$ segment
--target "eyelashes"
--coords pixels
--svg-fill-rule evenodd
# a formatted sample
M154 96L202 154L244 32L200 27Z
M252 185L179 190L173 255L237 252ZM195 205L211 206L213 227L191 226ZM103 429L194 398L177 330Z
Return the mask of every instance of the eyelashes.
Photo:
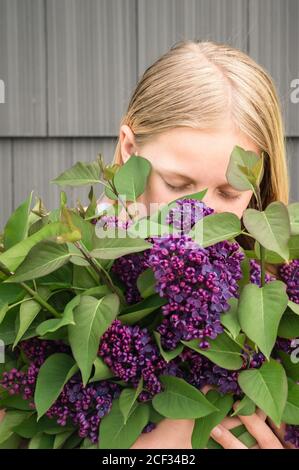
M225 198L223 199L236 200L240 198L240 195L236 195L234 196L228 193L223 192L219 193L221 194L221 197Z
M190 187L190 183L189 185L178 186L174 186L170 184L165 181L164 181L166 186L172 191L175 192L180 192L186 190Z
M168 183L164 180L164 182L166 186L170 191L179 193L185 190L190 190L190 184L179 186L174 186ZM219 193L221 198L228 200L236 200L240 198L240 195L232 195L228 193L221 191Z

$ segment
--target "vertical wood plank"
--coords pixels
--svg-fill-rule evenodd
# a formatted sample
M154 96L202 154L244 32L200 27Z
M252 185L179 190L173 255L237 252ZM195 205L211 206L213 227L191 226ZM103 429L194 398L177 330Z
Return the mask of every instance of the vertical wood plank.
M299 4L298 0L249 0L250 55L268 70L272 76L278 88L280 96L286 128L286 134L289 136L299 136L299 30L298 26L299 22ZM297 102L294 102L291 93L295 91L291 85L293 81L294 87L297 82Z
M4 81L5 87L5 103L0 103L0 136L46 136L46 93L45 60L45 39L44 2L40 0L0 0L0 79Z
M113 136L117 134L119 121L127 103L129 94L136 81L136 44L135 21L135 1L128 0L47 0L48 62L49 84L49 136Z
M41 197L48 209L52 209L59 206L59 200L60 188L55 184L51 184L50 180L72 165L72 143L70 139L62 140L51 139L47 140L43 139L26 140L22 139L16 139L13 144L13 159L14 165L13 169L14 187L14 200L17 207L29 194L31 190L34 190L34 195ZM72 196L72 189L67 189L66 193Z
M10 139L2 139L0 142L0 232L3 230L4 226L8 219L12 211L13 207L13 198L12 200L13 192L12 165L12 147Z
M299 138L287 138L287 151L288 167L290 179L290 202L299 202Z
M138 0L138 73L140 74L153 62L172 45L179 40L189 39L200 40L213 40L219 42L225 42L247 52L247 2L236 0L190 0L186 1L176 0Z

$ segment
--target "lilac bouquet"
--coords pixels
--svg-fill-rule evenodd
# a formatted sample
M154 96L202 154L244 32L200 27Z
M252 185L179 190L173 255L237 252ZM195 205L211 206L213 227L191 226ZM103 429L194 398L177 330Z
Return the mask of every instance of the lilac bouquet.
M124 166L104 165L101 155L92 163L79 162L54 180L59 185L74 186L91 185L88 207L67 208L67 195L62 191L59 209L48 212L39 198L32 209L32 192L7 221L1 240L0 267L0 344L3 348L0 370L0 408L6 410L0 425L0 448L130 448L142 432L151 432L162 418L195 419L192 437L192 448L220 447L209 437L211 431L225 416L253 414L257 405L278 425L286 423L285 441L299 447L299 202L288 206L276 201L262 209L259 185L263 175L263 158L236 146L232 152L226 176L231 185L240 190L252 189L259 209L246 209L241 220L231 212L217 214L203 202L207 190L175 199L150 215L142 217L127 208L138 207L137 198L144 192L151 167L149 160L133 154ZM105 185L105 195L116 202L107 209L98 209L94 188L96 182ZM250 448L255 442L243 425L231 431ZM241 235L253 240L252 249L243 249L235 238ZM277 275L266 272L266 263L277 265ZM234 412L233 403L238 399L241 403ZM206 385L211 389L205 394L202 390Z

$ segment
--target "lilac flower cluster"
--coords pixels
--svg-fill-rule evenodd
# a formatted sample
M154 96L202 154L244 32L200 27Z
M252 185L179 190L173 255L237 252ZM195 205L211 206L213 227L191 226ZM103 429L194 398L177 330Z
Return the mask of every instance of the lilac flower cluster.
M143 300L137 287L137 280L138 276L148 268L148 263L149 249L141 253L136 253L124 256L117 259L112 266L111 271L117 275L120 280L124 283L125 287L125 297L128 304L133 304Z
M242 356L243 364L241 368L237 370L228 370L217 365L204 356L190 349L186 348L172 362L173 369L172 374L182 378L195 387L201 389L206 385L216 386L216 389L222 394L232 393L235 398L241 398L244 394L238 384L238 376L241 371L248 368L259 368L265 360L265 356L260 352L255 352L247 345L242 351ZM171 374L171 371L166 372ZM167 365L170 367L170 363Z
M143 378L143 386L144 390L139 394L138 401L144 401L148 400L161 391L161 383L158 378L159 374L164 370L166 363L160 354L157 346L152 339L147 329L137 326L124 325L116 318L101 338L98 354L110 368L114 373L118 377L124 381L131 384L136 388L141 378Z
M161 335L162 346L167 350L173 350L181 340L199 339L201 348L210 347L207 338L215 339L223 330L220 320L220 314L226 311L230 308L228 301L231 297L238 297L238 286L237 281L241 278L242 274L240 263L244 257L244 253L240 252L238 243L232 243L224 241L206 248L201 247L187 235L178 236L171 234L166 238L155 238L149 255L148 264L153 270L156 281L156 289L161 297L166 297L169 302L162 307L163 319L157 330Z
M61 341L56 341L40 340L37 338L32 338L27 340L26 340L19 343L18 348L19 352L23 351L29 362L27 370L19 370L13 367L9 372L4 371L0 383L9 393L10 395L21 394L25 400L31 400L29 403L33 409L35 406L32 400L34 395L35 386L38 373L40 367L43 363L50 355L58 352L62 352L66 353L70 352L70 348Z
M249 264L250 262L250 282L255 284L259 286L260 288L261 284L261 267L257 260L253 259L250 259ZM265 275L265 283L268 283L275 280L276 278L275 276L266 272Z
M286 425L286 428L284 436L284 440L287 442L289 442L299 449L299 425Z
M128 228L132 223L131 219L121 220L116 216L112 216L104 215L97 219L92 219L92 223L96 223L100 222L100 226L104 229L115 228L119 228L125 230L129 229Z
M293 259L289 263L285 263L279 266L279 270L278 271L281 279L286 285L286 291L288 295L290 300L294 302L299 304L299 259Z
M203 217L214 213L214 210L206 205L203 201L193 199L188 198L184 199L177 199L175 206L171 208L165 218L165 223L171 225L177 229L183 234L187 234L196 222L203 218Z
M88 384L84 388L81 376L78 372L67 382L58 398L46 413L49 418L55 418L60 426L64 426L68 424L77 428L79 436L83 438L87 437L95 444L98 440L98 432L101 419L110 411L113 399L118 397L121 389L119 385L113 382L103 381ZM8 391L10 395L21 394L25 400L29 400L30 405L34 410L35 406L33 400L37 377L40 367L50 355L59 352L69 353L71 348L59 341L55 341L41 340L37 338L33 338L19 343L19 349L23 351L30 362L28 366L27 370L19 370L15 368L3 373L0 383L4 389Z
M56 401L46 413L49 418L55 418L60 426L64 426L69 423L77 427L79 436L83 438L89 438L92 443L97 443L101 419L110 412L113 400L119 397L121 389L119 385L115 383L106 381L101 381L88 384L84 388L80 374L75 374L67 383Z

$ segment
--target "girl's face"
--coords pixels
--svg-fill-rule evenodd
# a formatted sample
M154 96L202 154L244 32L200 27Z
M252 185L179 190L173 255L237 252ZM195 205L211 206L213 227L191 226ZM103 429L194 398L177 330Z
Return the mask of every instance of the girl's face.
M179 127L163 133L156 137L150 143L138 148L135 144L134 135L127 125L121 126L120 134L121 150L123 162L127 161L131 154L135 153L148 159L151 163L152 169L146 190L137 200L146 206L146 212L150 214L150 203L167 203L181 196L201 191L206 188L208 189L203 201L216 212L234 212L240 219L252 196L252 191L238 191L228 184L225 175L233 147L236 145L259 154L260 150L250 138L235 129L229 124L220 129L206 130L199 130L186 127Z

